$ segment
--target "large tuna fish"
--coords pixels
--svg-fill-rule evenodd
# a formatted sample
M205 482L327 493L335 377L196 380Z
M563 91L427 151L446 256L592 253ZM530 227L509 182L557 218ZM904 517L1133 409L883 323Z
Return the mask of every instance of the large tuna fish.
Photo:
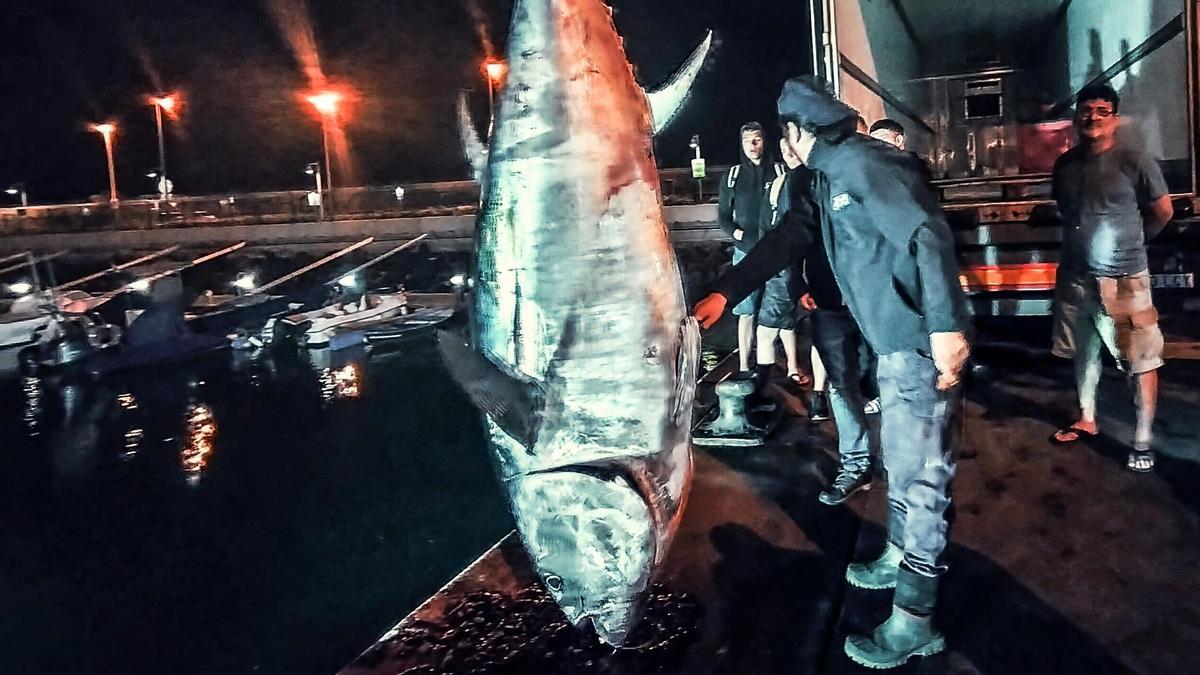
M616 646L626 642L641 613L642 601L656 565L662 561L681 517L691 481L690 425L699 347L698 329L687 313L680 277L664 220L651 137L677 111L708 50L712 35L665 88L648 96L636 82L608 8L599 0L517 0L508 47L509 77L500 95L490 148L483 169L484 201L477 223L469 337L465 340L443 335L442 348L455 375L484 411L489 441L523 541L545 585L574 624L589 620L602 639Z

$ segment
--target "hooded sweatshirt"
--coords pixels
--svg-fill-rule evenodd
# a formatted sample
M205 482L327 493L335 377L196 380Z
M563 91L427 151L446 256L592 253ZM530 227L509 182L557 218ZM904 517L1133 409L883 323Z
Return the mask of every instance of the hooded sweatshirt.
M770 211L768 192L771 184L782 172L764 156L758 165L752 163L743 151L741 164L731 168L722 181L719 195L718 220L720 227L733 241L735 247L747 253L761 237L760 223L763 211ZM741 239L734 237L734 232L739 229L743 232Z

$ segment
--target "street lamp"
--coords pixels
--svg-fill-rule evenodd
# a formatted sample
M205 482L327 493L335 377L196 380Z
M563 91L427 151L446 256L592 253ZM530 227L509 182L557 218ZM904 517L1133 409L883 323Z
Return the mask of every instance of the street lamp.
M5 191L5 193L14 196L19 195L22 208L28 206L28 199L25 184L20 182L8 186Z
M488 58L484 64L484 69L488 85L490 118L494 120L495 112L495 94L502 84L505 76L508 70L508 66L504 61L493 58Z
M322 194L322 175L320 163L310 163L306 166L305 173L309 175L314 176L316 189L317 203L319 210L319 219L323 221L325 219L324 204L324 200Z
M322 132L326 177L326 188L332 195L334 184L332 178L332 168L330 159L329 138L329 127L336 119L343 98L341 93L331 90L324 90L307 96L307 100L315 109L320 116L322 125Z
M117 128L115 124L110 122L91 125L91 130L95 131L103 137L105 148L107 161L110 193L110 202L115 208L118 204L118 200L115 173L115 167L113 153L113 137Z
M159 165L158 174L161 198L165 200L170 196L170 184L167 177L163 123L163 113L173 114L179 104L179 98L177 94L169 94L150 98L149 102L155 109L159 155Z

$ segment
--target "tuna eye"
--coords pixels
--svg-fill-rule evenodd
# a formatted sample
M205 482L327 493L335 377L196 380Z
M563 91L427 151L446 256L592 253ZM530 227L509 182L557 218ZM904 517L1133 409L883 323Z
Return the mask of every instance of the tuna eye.
M658 355L658 346L652 345L645 350L643 358L648 361L657 359Z
M562 578L556 575L550 575L546 577L546 585L551 591L560 592L563 587L563 582Z

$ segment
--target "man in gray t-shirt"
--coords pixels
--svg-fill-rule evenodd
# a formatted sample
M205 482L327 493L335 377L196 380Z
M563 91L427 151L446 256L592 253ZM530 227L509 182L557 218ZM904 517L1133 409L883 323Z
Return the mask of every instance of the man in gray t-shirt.
M1116 145L1119 98L1111 87L1101 85L1085 88L1078 96L1075 122L1081 143L1058 158L1053 175L1053 192L1064 221L1063 244L1056 285L1054 354L1074 360L1081 413L1078 421L1054 434L1054 441L1064 444L1097 434L1096 395L1101 369L1101 344L1105 345L1131 380L1137 408L1137 428L1127 467L1136 471L1150 471L1155 459L1150 447L1158 384L1157 370L1162 364L1163 341L1151 295L1145 244L1169 222L1173 212L1165 180L1157 163L1143 151Z

